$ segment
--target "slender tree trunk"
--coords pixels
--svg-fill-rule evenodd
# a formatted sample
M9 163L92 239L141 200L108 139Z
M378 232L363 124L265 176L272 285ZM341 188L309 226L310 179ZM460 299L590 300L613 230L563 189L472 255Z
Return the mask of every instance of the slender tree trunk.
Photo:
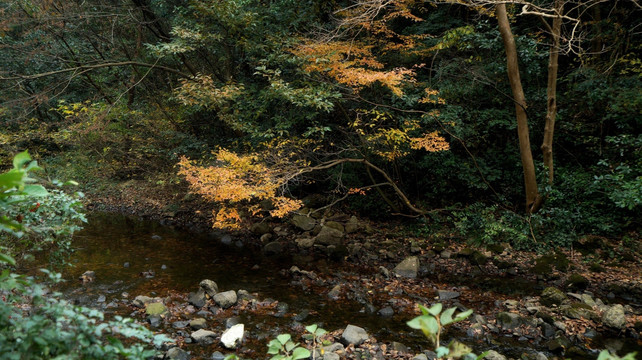
M548 184L552 185L554 177L553 144L553 138L557 111L556 96L556 90L558 75L558 63L560 47L560 39L562 19L561 16L564 5L564 0L555 0L555 8L560 17L554 18L550 30L551 32L552 42L549 54L547 93L547 110L543 140L541 148L543 155L543 161L548 170Z
M526 102L519 71L518 62L518 56L515 41L511 29L507 14L505 3L496 4L496 16L498 20L499 29L503 40L507 58L507 70L515 105L518 135L521 159L523 169L526 200L526 212L533 213L537 211L541 205L542 199L539 193L529 136L529 132L526 109Z

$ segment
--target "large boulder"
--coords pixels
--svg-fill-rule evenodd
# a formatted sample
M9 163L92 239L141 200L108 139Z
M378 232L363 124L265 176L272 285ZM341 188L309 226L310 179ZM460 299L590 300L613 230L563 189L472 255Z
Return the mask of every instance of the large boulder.
M203 289L204 292L211 297L212 297L218 292L218 288L217 284L213 281L208 279L203 279L199 284L200 288Z
M336 229L326 226L322 226L320 231L315 238L315 243L322 245L339 245L344 235L344 233Z
M565 293L558 289L554 287L548 287L544 289L541 295L540 300L541 303L546 306L559 305L566 301L567 297Z
M268 243L264 246L263 251L266 255L277 255L283 252L283 246L280 242L276 241Z
M292 225L293 225L301 230L306 231L308 231L313 230L317 223L315 219L311 217L303 215L297 215L299 214L292 216L291 221Z
M228 291L216 294L213 298L214 302L219 306L224 309L228 308L236 304L237 300L237 295L235 291L231 290L229 291Z
M393 272L399 276L413 279L418 277L417 276L419 268L419 262L418 257L414 256L406 258L393 269Z
M221 342L226 348L231 349L235 349L241 342L243 338L244 334L244 324L236 324L224 332L221 337Z
M602 320L604 325L608 326L612 328L620 330L623 329L626 323L626 319L624 311L624 307L620 304L618 304L611 307L603 313Z
M351 325L347 325L343 332L341 339L344 344L349 345L351 344L357 346L366 341L369 337L366 331L362 328L357 326Z

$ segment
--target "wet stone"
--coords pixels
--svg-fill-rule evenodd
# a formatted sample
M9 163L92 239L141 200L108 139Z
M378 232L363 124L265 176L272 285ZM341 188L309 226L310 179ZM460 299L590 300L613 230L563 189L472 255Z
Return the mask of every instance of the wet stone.
M218 291L218 285L213 281L208 279L204 279L199 283L199 287L208 295L212 298Z
M612 328L620 330L623 329L626 323L626 319L624 311L624 307L620 304L611 307L603 313L602 320L605 325Z
M174 347L174 348L169 349L165 355L165 359L170 360L188 360L190 359L190 355L186 352L178 347Z
M220 352L218 351L217 351L213 353L210 358L213 360L224 360L226 356Z
M202 329L206 327L206 319L202 318L197 318L190 321L189 324L190 327L196 330Z
M225 325L226 329L228 329L240 323L241 321L240 317L236 316L235 316L227 319L226 318Z
M182 329L186 328L189 324L189 322L187 321L176 321L172 323L172 326L177 329Z
M193 340L201 344L212 344L216 335L214 332L207 330L201 329L194 332L190 335Z
M228 291L216 294L213 298L214 302L219 306L224 309L228 308L236 304L237 300L237 295L235 291L231 290L229 291Z
M268 255L277 255L282 253L283 251L283 246L280 242L276 241L268 243L264 246L263 250L264 254Z
M437 290L439 298L439 300L443 301L448 300L454 299L459 297L460 295L460 293L455 291L441 290Z
M356 346L360 345L362 343L367 340L369 336L366 331L362 328L357 326L352 325L348 325L343 332L341 339L343 343L347 345L352 344Z
M397 351L400 353L408 353L408 350L407 346L402 343L394 341L393 341L391 345L392 350Z
M556 288L552 287L547 287L549 288L544 289L541 295L540 300L541 303L546 306L559 305L567 300L567 296L560 290Z
M378 314L379 315L385 317L389 317L394 315L394 311L392 307L388 306L381 309L377 312Z
M190 304L198 308L200 308L204 306L206 302L205 292L203 289L199 289L196 293L190 293L188 301L189 303Z
M151 327L152 327L156 328L160 326L162 321L161 317L158 315L149 315L147 318L147 320Z
M414 256L406 258L393 269L394 273L401 277L410 278L412 279L417 278L419 267L419 262L418 257Z

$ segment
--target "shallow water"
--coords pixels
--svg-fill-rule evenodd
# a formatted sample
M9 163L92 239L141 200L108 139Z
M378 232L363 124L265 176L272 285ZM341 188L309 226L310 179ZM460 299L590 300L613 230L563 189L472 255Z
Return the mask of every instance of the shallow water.
M401 341L417 353L428 348L424 337L404 325L412 316L400 313L388 318L365 312L362 304L355 301L333 301L312 287L307 290L291 285L292 277L281 274L293 265L319 273L354 272L354 268L344 268L343 264L295 256L267 257L236 244L237 239L232 238L230 245L222 244L220 234L196 234L161 225L156 222L110 213L94 213L89 218L89 223L75 237L76 250L69 260L73 266L63 269L63 276L67 281L58 287L65 297L82 305L99 307L114 301L121 301L125 292L130 300L139 295L166 297L171 292L185 293L197 290L199 282L204 279L214 280L221 291L245 289L263 299L270 298L289 305L289 316L282 317L240 314L248 332L254 333L256 350L258 355L264 352L265 344L278 333L291 332L295 323L291 315L309 311L309 316L301 322L305 325L316 323L329 330L343 329L348 323L361 326L380 341ZM520 342L510 337L499 336L487 341L462 340L479 351L493 348L507 355L517 356L533 347L527 342ZM505 285L519 294L529 294L533 291L532 284L519 284L480 277L463 280L483 294L493 297L495 292L505 294ZM96 273L95 281L83 285L77 278L88 269ZM105 310L126 315L131 309L121 306ZM139 274L148 271L156 272L154 277L149 279ZM463 337L463 334L450 333L451 336ZM191 345L192 350L199 351L196 345ZM101 295L106 298L99 302Z

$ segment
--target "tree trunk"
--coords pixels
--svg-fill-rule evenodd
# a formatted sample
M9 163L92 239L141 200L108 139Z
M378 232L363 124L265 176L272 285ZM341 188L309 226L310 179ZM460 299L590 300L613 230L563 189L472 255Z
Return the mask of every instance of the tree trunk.
M551 33L552 42L549 54L547 93L547 110L543 140L541 148L543 155L543 161L548 170L548 184L552 185L554 177L553 146L553 137L557 111L556 96L556 90L558 75L558 63L560 48L560 39L562 19L561 16L564 5L564 0L555 0L555 7L556 11L559 16L553 19L552 25L550 29Z
M537 211L541 205L542 199L538 191L538 187L529 136L529 131L526 110L526 102L519 71L518 62L518 56L514 39L508 18L505 3L496 4L496 15L500 32L503 40L507 58L507 70L515 105L518 135L521 159L523 169L526 200L526 212L533 213Z

